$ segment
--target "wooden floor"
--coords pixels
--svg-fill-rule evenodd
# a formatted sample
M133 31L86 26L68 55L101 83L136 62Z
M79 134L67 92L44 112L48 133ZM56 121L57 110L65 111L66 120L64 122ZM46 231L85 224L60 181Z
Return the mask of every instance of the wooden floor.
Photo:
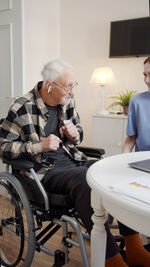
M54 263L54 257L49 255L48 255L44 252L43 251L39 252L36 251L34 257L31 267L49 267L53 265ZM79 248L78 248L74 246L71 249L70 247L69 259L70 259L68 263L64 266L67 267L82 267L83 265L81 256ZM45 245L45 247L51 250L55 250L60 249L62 252L62 229L60 228L54 236L55 237L50 238ZM3 203L3 211L6 211L6 215L7 217L7 212L9 208L9 213L12 208L12 217L14 213L14 205L5 197L5 193L3 198L1 195L1 202L0 200L1 206ZM90 263L90 242L89 240L85 240L85 244L87 251L88 257ZM12 244L10 239L8 239L9 243L7 247L7 248L9 252L9 258L10 256L10 249L14 247L15 248L16 248L16 244ZM74 232L73 234L72 237L75 241L76 240L76 236ZM47 225L48 223L49 222L44 222L43 225L43 227ZM73 232L73 228L69 227L69 231ZM13 205L9 207L8 204ZM17 239L16 239L14 243L17 242ZM10 212L9 215L10 216L11 213ZM35 226L36 227L37 227L36 223ZM10 248L9 250L9 246L10 244ZM0 217L3 215L1 214L0 213L1 216ZM2 243L2 238L1 241ZM1 263L0 265L1 267Z
M52 267L52 266L54 263L54 257L49 255L44 252L43 251L39 252L36 251L34 257L31 267ZM68 263L64 266L67 267L80 267L84 266L82 260L81 254L80 253L80 249L75 246L74 245L71 249L70 247L69 259L70 259ZM55 250L60 249L62 252L62 231L60 227L60 230L55 233L54 237L50 238L45 245L45 247L51 250ZM85 240L85 244L87 251L89 261L90 263L90 242L89 240ZM5 196L4 198L4 202L6 200L5 207L6 213L7 212L8 206L7 206L9 202L7 198ZM73 233L72 238L77 241L75 233ZM42 224L44 225L42 226L47 226L47 222L46 222ZM73 232L73 230L70 226L69 231ZM12 214L14 210L14 206L12 206ZM11 247L11 248L15 245L10 243ZM1 196L0 196L1 198L3 197ZM1 203L3 203L2 200ZM35 227L37 226L36 224ZM10 252L9 255L10 257Z
M35 252L34 259L32 264L31 267L49 267L53 265L54 264L54 260L53 256L48 255L45 253L41 251L39 254L39 252ZM69 256L69 260L68 264L65 265L65 267L81 267L85 266L83 265L81 256L79 248L78 248L74 246L68 251L70 251ZM55 235L55 237L51 238L46 244L45 246L50 249L54 249L54 250L58 249L62 250L62 240L61 228ZM85 240L85 244L87 251L89 261L90 263L90 242L89 240ZM74 233L73 234L72 236L75 241L76 239L76 237ZM71 230L72 232L72 229L68 229Z
M36 251L34 257L31 267L52 267L52 266L54 263L54 257L46 254L43 251L39 252ZM63 266L68 267L84 267L82 260L82 259L79 248L78 248L74 246L71 248L70 249L69 258L69 262L65 265ZM61 228L45 245L46 248L53 250L59 249L62 250L62 237ZM89 262L90 265L90 241L88 240L84 240ZM112 230L113 234L118 235L118 230L114 230L116 229ZM74 232L73 234L72 237L75 241L76 240L76 236ZM71 229L69 229L69 231L74 231Z
M33 262L31 266L32 267L48 267L52 266L54 262L54 258L52 256L48 255L43 252L35 252L35 254ZM71 249L70 247L69 260L68 264L65 265L65 267L82 267L84 266L82 260L79 248L78 248L74 246ZM61 242L62 242L61 237L62 239L61 228L55 235L55 237L54 237L47 242L46 246L47 248L56 250L57 249L62 249ZM85 240L85 246L86 248L89 261L89 265L90 263L90 242L89 240ZM114 229L112 230L111 230L114 235L118 235L118 230ZM73 239L76 240L76 237L74 233L73 234ZM72 229L69 229L69 231L71 230L72 232Z
M52 266L54 263L54 257L49 255L48 255L44 252L43 251L39 252L36 251L34 257L31 267L52 267ZM70 247L69 259L70 259L68 263L64 266L67 267L81 267L85 266L83 264L82 258L80 253L80 249L74 246L71 249ZM62 238L61 227L60 230L55 233L54 237L50 238L45 245L45 247L51 250L54 250L58 249L62 250ZM87 252L89 262L90 264L90 242L89 240L85 240L85 245ZM72 236L74 240L76 240L76 236L74 232ZM70 226L69 231L73 232L73 230ZM113 234L117 234L115 229L114 231L113 229ZM46 227L47 222L43 223Z

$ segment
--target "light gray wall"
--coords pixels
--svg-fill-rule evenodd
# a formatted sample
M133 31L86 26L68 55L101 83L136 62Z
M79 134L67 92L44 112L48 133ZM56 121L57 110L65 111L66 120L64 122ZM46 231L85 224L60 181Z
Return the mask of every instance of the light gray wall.
M37 81L41 79L41 70L46 63L53 59L60 57L60 0L23 0L23 26L24 62L24 92L31 90L34 85Z
M79 88L75 90L76 96L77 107L81 118L81 122L84 128L84 144L91 145L92 125L92 114L96 113L100 108L101 103L100 98L100 89L89 83L92 72L95 67L107 66L112 68L116 78L116 82L113 86L109 86L105 89L107 98L108 97L117 93L125 89L132 89L138 91L142 91L146 89L146 87L143 82L143 57L137 58L128 58L112 59L108 58L109 50L109 43L110 21L149 16L149 0L94 0L63 0L61 3L61 26L60 33L61 37L60 41L61 57L71 63L75 67L77 79L80 83ZM106 98L106 106L110 104L110 99Z

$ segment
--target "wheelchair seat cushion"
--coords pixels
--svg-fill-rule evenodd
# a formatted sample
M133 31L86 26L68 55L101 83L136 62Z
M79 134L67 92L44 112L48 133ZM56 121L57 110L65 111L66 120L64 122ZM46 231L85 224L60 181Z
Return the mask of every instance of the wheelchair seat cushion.
M32 179L26 176L21 176L20 174L16 173L14 173L15 177L19 180L23 187L30 201L31 202L36 204L40 207L44 207L44 200L40 190L36 182ZM66 195L54 193L50 193L45 190L48 196L49 202L50 207L60 207L69 208L73 208L73 205L69 196L70 195Z

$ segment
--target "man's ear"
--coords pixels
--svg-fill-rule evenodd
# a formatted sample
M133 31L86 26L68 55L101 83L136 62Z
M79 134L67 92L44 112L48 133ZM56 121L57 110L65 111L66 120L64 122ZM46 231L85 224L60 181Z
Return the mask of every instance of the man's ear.
M48 91L49 94L51 90L51 82L50 81L46 81L46 87Z

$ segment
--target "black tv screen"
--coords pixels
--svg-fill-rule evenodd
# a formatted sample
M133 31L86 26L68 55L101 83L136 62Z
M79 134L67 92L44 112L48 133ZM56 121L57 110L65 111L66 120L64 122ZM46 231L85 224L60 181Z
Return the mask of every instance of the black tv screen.
M150 55L150 17L143 17L145 18L141 18L126 20L116 21L112 21L110 27L110 42L109 53L109 57L119 57L140 56L145 56Z

